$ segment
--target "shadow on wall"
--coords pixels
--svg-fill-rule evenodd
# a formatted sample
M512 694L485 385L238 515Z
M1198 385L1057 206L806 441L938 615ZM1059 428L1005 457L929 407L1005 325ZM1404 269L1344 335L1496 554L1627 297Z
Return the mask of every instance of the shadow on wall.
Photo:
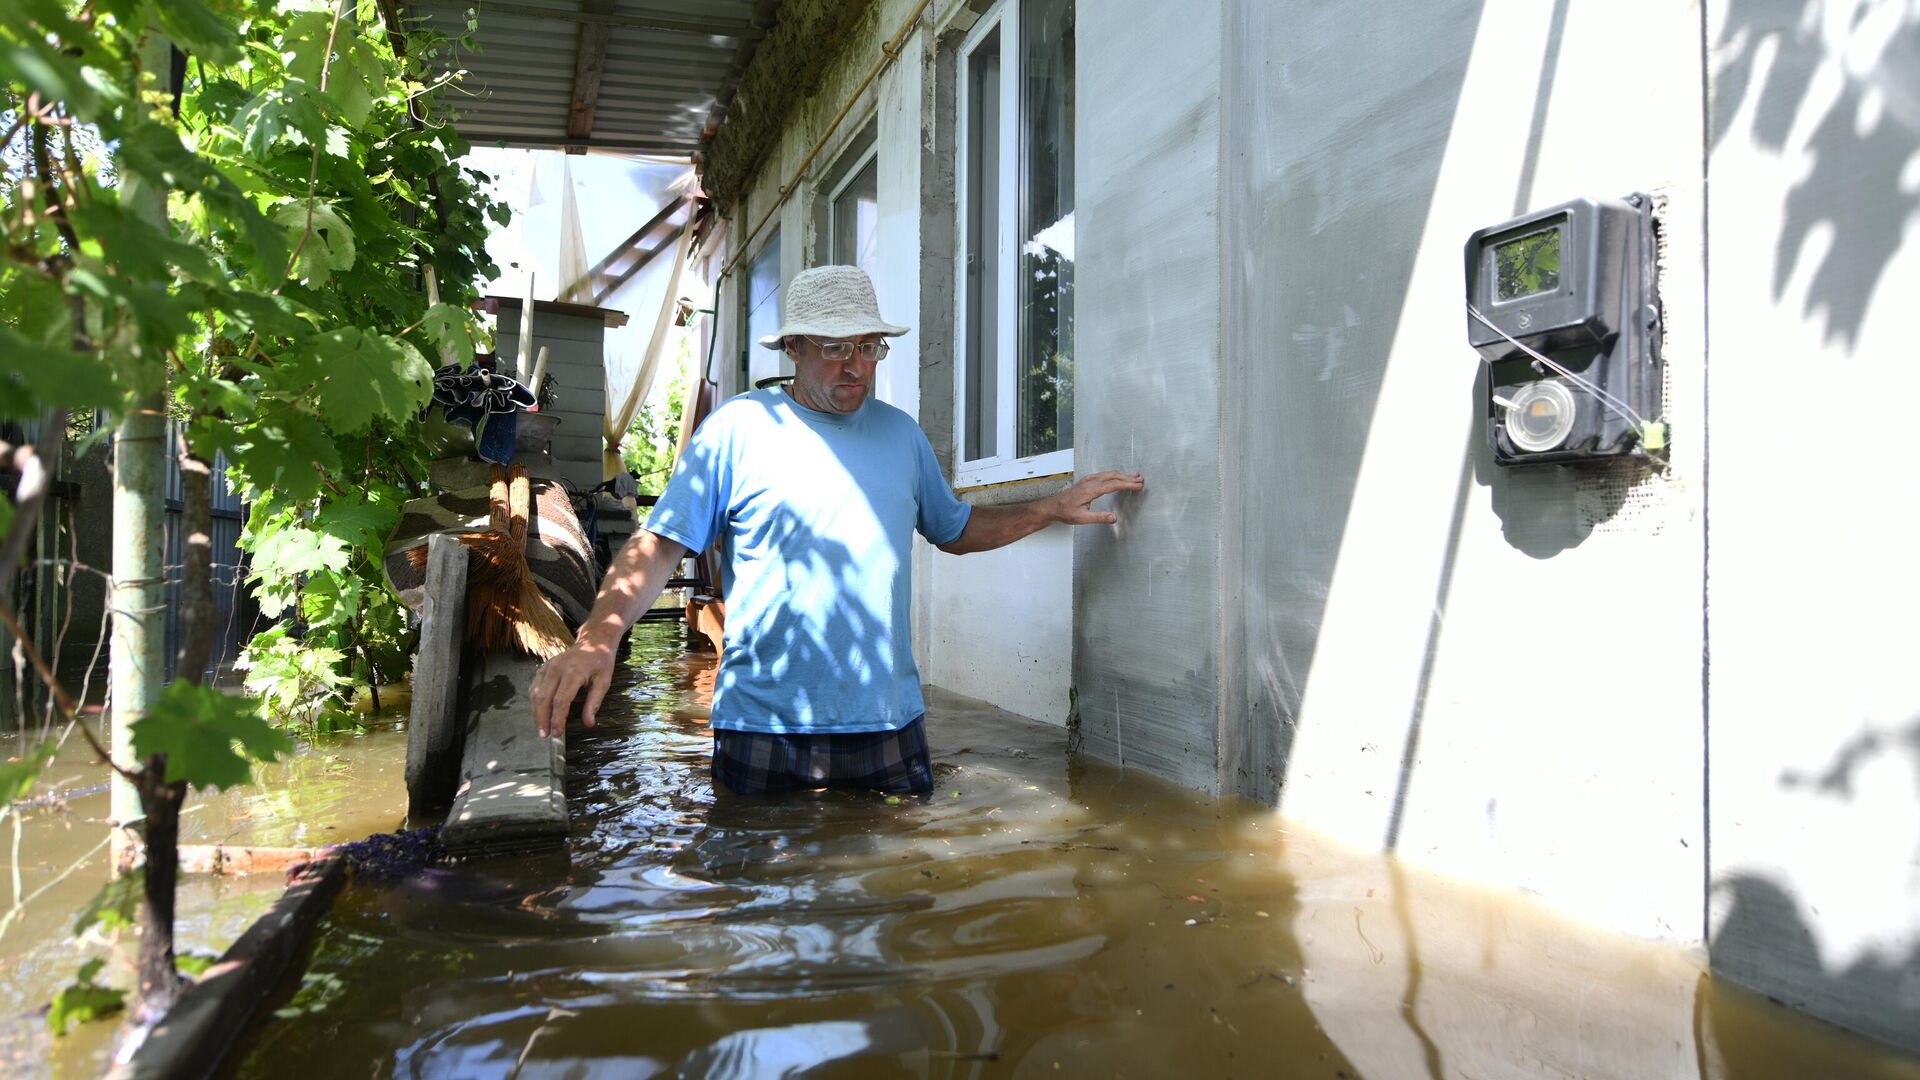
M1805 149L1811 158L1805 177L1788 192L1773 281L1774 299L1779 299L1806 259L1815 259L1804 314L1823 317L1826 339L1854 347L1880 279L1903 242L1910 217L1920 205L1920 186L1912 182L1910 163L1920 147L1920 17L1904 4L1827 3L1822 0L1733 0L1713 46L1720 60L1713 74L1712 141L1716 147L1732 134L1753 102L1743 133L1762 149L1784 152L1794 131L1812 126Z
M1846 1026L1920 1053L1920 945L1904 955L1867 955L1842 968L1830 969L1823 963L1813 929L1809 927L1798 902L1779 884L1757 874L1736 874L1713 885L1719 901L1726 905L1726 914L1709 947L1713 973L1737 983L1764 988L1770 999L1817 1016L1834 1016ZM1723 1054L1734 1052L1747 1041L1739 1032L1717 1032L1716 1043ZM1870 1014L1874 1023L1861 1022Z
M1472 409L1476 418L1468 449L1475 484L1490 490L1491 507L1502 524L1502 536L1511 547L1535 559L1548 559L1583 543L1598 526L1610 521L1626 506L1635 487L1650 481L1656 475L1645 463L1628 458L1575 466L1545 465L1502 467L1496 463L1486 437L1487 365L1481 364L1474 383ZM1446 566L1450 577L1454 561L1450 554ZM1456 533L1462 523L1456 518Z
M1802 903L1784 885L1762 874L1749 871L1729 875L1713 884L1715 905L1724 911L1709 941L1710 967L1715 974L1764 991L1775 1000L1813 1014L1827 1016L1912 1051L1920 1051L1920 942L1907 949L1867 953L1843 968L1830 968L1822 959L1816 934L1805 916ZM1869 788L1886 786L1883 772L1878 783L1861 775L1889 753L1902 753L1908 758L1916 797L1920 797L1920 717L1915 717L1899 732L1866 728L1842 745L1827 766L1814 771L1786 770L1777 778L1780 787L1818 798L1837 799L1852 803ZM1721 1038L1722 1047L1740 1040Z

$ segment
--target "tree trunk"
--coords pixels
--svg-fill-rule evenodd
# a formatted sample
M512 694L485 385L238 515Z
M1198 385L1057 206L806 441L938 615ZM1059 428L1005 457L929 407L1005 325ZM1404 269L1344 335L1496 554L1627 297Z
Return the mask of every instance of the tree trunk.
M138 951L137 999L132 1019L141 1026L158 1022L172 1006L180 987L173 944L175 889L178 873L178 823L187 787L184 783L164 784L166 755L155 755L146 760L137 785L144 812L144 833L146 860L143 897L137 913Z
M138 787L144 818L146 868L143 899L138 912L139 954L136 1023L157 1022L171 1005L179 987L173 944L175 895L178 872L178 824L186 792L185 783L165 784L166 756L156 754L144 761ZM205 461L192 457L183 438L178 452L182 489L182 575L179 593L181 640L175 670L178 678L197 684L202 681L211 652L215 624L211 572L210 468Z

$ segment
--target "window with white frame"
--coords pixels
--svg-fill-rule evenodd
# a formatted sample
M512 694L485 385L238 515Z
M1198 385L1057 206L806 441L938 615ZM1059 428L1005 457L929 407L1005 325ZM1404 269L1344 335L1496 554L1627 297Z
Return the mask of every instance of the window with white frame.
M828 203L828 263L858 266L872 277L877 271L878 229L878 166L877 145L872 145L855 159L831 191Z
M959 224L956 482L962 486L1068 472L1073 468L1074 0L1003 0L970 31L961 48L957 166Z

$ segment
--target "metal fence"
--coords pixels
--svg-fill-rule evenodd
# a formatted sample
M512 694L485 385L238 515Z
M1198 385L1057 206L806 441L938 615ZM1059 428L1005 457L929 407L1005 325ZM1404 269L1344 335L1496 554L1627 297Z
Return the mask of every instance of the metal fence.
M237 659L239 646L251 638L258 609L250 603L243 585L245 574L245 554L238 545L246 507L227 479L227 463L223 453L217 452L212 467L210 510L211 520L211 570L217 631L204 677L214 678ZM179 592L183 573L182 482L177 453L179 435L176 427L170 424L165 484L166 516L166 617L165 622L166 678L173 679L182 631L179 614Z
M27 559L15 571L15 607L24 629L70 690L81 691L97 703L105 688L109 627L107 579L111 569L112 505L111 438L107 436L77 455L72 440L58 460ZM240 647L257 629L258 612L244 588L245 556L238 543L247 508L227 481L225 456L217 454L213 466L211 509L212 570L217 629L207 676L216 679L232 668ZM165 494L165 676L172 679L181 632L178 597L182 572L181 481L176 457L178 433L170 429ZM32 678L15 683L10 669L0 673L0 731L13 726L20 714L36 715L45 702ZM38 423L0 425L0 437L12 442L40 444ZM0 670L9 668L10 640L0 640ZM17 478L0 475L0 484L11 494Z

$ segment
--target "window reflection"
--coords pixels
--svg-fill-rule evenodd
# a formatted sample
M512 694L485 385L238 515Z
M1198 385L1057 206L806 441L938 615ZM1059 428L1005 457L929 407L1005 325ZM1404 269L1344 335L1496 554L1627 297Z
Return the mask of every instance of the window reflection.
M1019 456L1027 457L1073 446L1072 362L1073 342L1074 162L1074 0L1027 0L1021 12L1022 139L1018 299L1020 320L1017 435Z
M995 457L998 451L999 264L1000 106L1001 62L1000 35L997 28L980 42L968 59L966 80L967 110L965 198L968 210L965 225L966 348L963 459L969 461Z
M856 265L873 277L877 272L878 211L878 158L868 161L849 181L836 197L832 207L833 230L830 260L835 264Z
M781 236L776 232L750 264L746 284L746 337L742 349L739 391L743 392L752 388L750 373L750 359L760 337L776 332L780 325L781 295Z

